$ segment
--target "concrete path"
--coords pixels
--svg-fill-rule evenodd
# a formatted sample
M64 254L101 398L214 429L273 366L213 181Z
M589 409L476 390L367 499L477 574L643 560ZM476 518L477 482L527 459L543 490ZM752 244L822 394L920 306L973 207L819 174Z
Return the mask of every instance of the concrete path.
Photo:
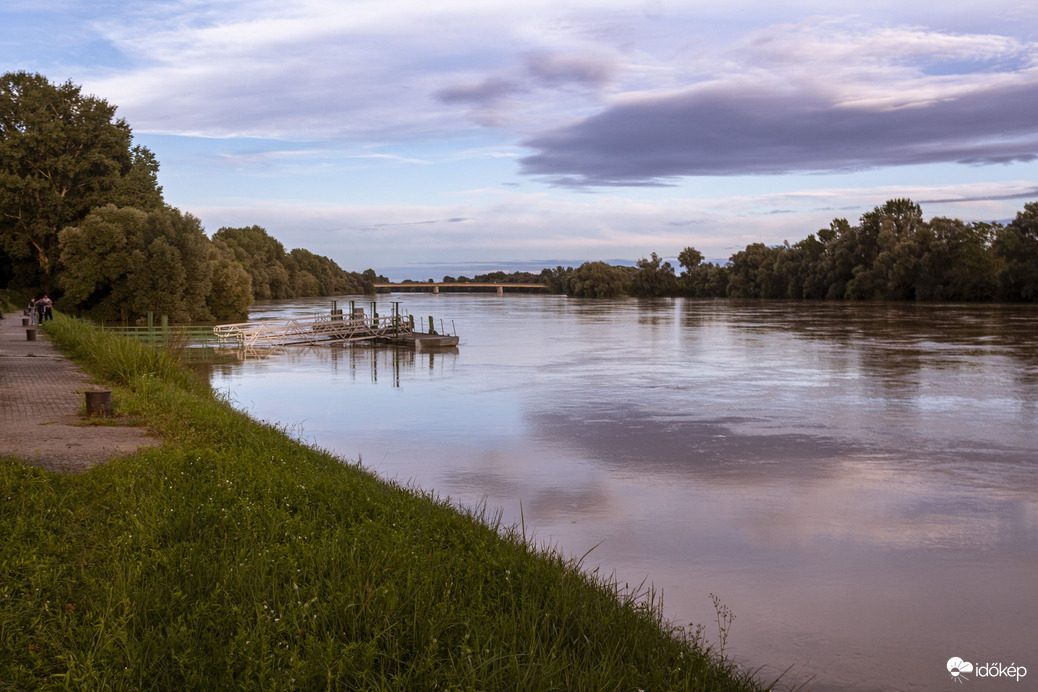
M86 374L56 350L42 330L37 330L36 341L28 341L21 311L6 313L0 323L0 456L15 456L50 470L70 472L81 471L116 456L128 454L143 446L158 445L161 441L149 436L145 428L117 425L88 425L85 416L85 391L97 389Z

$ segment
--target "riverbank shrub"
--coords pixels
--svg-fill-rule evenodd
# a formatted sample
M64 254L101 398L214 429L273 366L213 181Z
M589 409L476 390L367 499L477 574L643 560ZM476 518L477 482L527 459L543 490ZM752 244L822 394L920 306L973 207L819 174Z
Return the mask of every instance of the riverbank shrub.
M460 509L428 492L381 481L359 466L294 440L277 427L252 420L164 360L127 346L117 358L131 362L107 376L122 409L146 420L165 443L74 475L51 474L11 458L0 458L0 691L28 689L300 689L751 690L764 688L706 646L698 634L665 621L655 594L634 592L547 549L534 547L518 527L504 527L490 513ZM59 315L44 328L94 375L111 372L112 345L89 324Z

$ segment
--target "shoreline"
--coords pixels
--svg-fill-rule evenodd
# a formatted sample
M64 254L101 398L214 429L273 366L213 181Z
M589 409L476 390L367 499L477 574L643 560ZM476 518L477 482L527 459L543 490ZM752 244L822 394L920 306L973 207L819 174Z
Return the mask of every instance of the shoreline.
M598 689L757 690L770 688L705 643L700 634L667 622L653 588L635 592L558 554L532 545L517 527L506 527L484 512L468 512L430 494L383 481L359 466L289 438L283 431L239 413L157 351L60 316L48 327L74 360L112 386L121 409L144 420L166 443L97 465L80 474L53 474L6 457L0 458L0 496L19 499L0 513L0 630L13 634L0 640L0 678L24 689L63 679L65 686L113 689L263 687L267 689L364 688L399 689Z

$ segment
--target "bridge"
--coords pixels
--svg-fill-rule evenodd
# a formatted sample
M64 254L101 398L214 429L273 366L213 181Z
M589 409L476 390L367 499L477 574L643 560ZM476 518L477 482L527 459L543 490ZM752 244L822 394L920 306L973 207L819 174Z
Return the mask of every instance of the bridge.
M439 294L441 288L448 289L452 292L473 289L486 289L491 288L496 289L497 295L502 295L506 289L535 289L550 290L546 284L538 283L506 283L484 282L441 282L435 283L406 282L402 283L375 283L373 288L378 289L417 291L430 291L434 294Z

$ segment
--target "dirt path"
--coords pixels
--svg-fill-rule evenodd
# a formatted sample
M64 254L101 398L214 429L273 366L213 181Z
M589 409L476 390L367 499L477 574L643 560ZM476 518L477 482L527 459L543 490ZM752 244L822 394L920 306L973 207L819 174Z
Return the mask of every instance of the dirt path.
M116 456L128 454L143 446L159 445L161 441L149 436L145 428L119 425L84 425L85 391L97 389L86 374L57 351L41 330L37 332L37 341L28 341L20 312L6 313L0 323L0 455L12 455L53 471L78 472Z

